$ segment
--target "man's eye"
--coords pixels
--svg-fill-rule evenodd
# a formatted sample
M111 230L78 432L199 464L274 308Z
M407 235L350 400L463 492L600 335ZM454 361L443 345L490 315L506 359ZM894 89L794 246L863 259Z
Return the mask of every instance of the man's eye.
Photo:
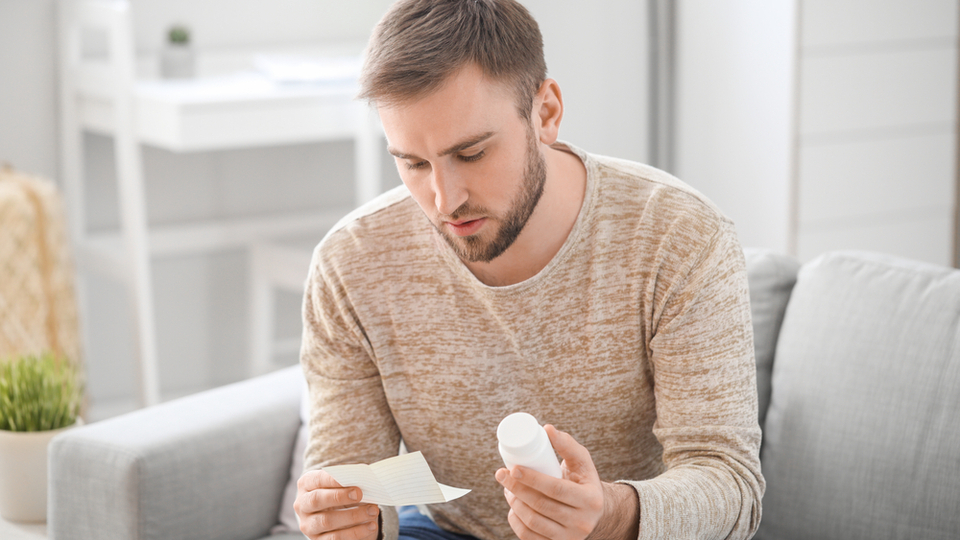
M483 150L476 154L468 156L466 155L460 155L460 159L465 162L474 162L479 160L485 155Z
M407 162L406 167L411 170L416 170L425 168L428 164L426 161L420 161L418 162L413 162L415 163Z

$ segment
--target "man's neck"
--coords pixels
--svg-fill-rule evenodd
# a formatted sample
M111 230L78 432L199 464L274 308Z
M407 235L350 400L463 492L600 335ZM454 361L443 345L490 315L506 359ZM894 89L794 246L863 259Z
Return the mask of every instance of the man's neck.
M586 168L579 157L563 148L545 147L544 154L547 171L547 176L542 197L523 230L512 245L500 256L489 262L464 262L468 269L482 282L490 286L506 286L522 282L534 276L547 266L565 243L579 215L585 195L586 181Z

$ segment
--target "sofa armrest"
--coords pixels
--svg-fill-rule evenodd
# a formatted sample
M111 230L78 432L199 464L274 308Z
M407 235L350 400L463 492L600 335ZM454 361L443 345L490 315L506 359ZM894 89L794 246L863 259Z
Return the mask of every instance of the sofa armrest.
M302 376L298 365L264 376L204 392L68 431L56 437L49 446L48 534L55 539L223 539L238 540L264 537L276 522L283 491L290 474L290 458L300 422L299 411Z

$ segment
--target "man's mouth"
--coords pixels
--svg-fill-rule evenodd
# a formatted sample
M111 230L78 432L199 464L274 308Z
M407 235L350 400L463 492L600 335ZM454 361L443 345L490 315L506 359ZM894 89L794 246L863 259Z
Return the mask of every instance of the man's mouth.
M485 222L487 218L479 218L475 219L454 221L448 221L446 223L455 235L462 237L469 236L476 233L482 226Z

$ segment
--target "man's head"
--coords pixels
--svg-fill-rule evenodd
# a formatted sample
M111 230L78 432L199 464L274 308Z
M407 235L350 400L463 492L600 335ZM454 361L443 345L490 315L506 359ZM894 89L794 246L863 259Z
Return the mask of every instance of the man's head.
M389 144L388 150L395 158L401 179L428 218L463 261L469 263L492 263L524 237L528 247L512 251L517 254L527 253L529 245L542 242L557 205L540 205L541 196L548 192L548 167L543 150L556 142L563 107L558 83L546 78L541 36L537 25L528 12L513 0L399 0L386 14L372 36L361 81L362 96L375 103ZM530 223L540 221L540 227L532 229Z
M518 112L523 119L529 116L534 97L547 75L539 26L526 9L514 0L398 0L389 10L375 29L371 37L361 78L361 97L380 105L394 105L415 100L438 89L448 78L470 64L476 65L488 79L504 83L513 88Z
M540 144L554 137L550 122L559 121L559 93L555 82L547 81L535 99L543 113L519 119L510 87L488 80L475 65L469 65L452 76L436 91L411 102L392 106L380 106L380 117L389 141L388 151L395 157L401 178L425 214L462 260L472 262L490 262L506 251L518 237L537 207L544 190L547 172Z

